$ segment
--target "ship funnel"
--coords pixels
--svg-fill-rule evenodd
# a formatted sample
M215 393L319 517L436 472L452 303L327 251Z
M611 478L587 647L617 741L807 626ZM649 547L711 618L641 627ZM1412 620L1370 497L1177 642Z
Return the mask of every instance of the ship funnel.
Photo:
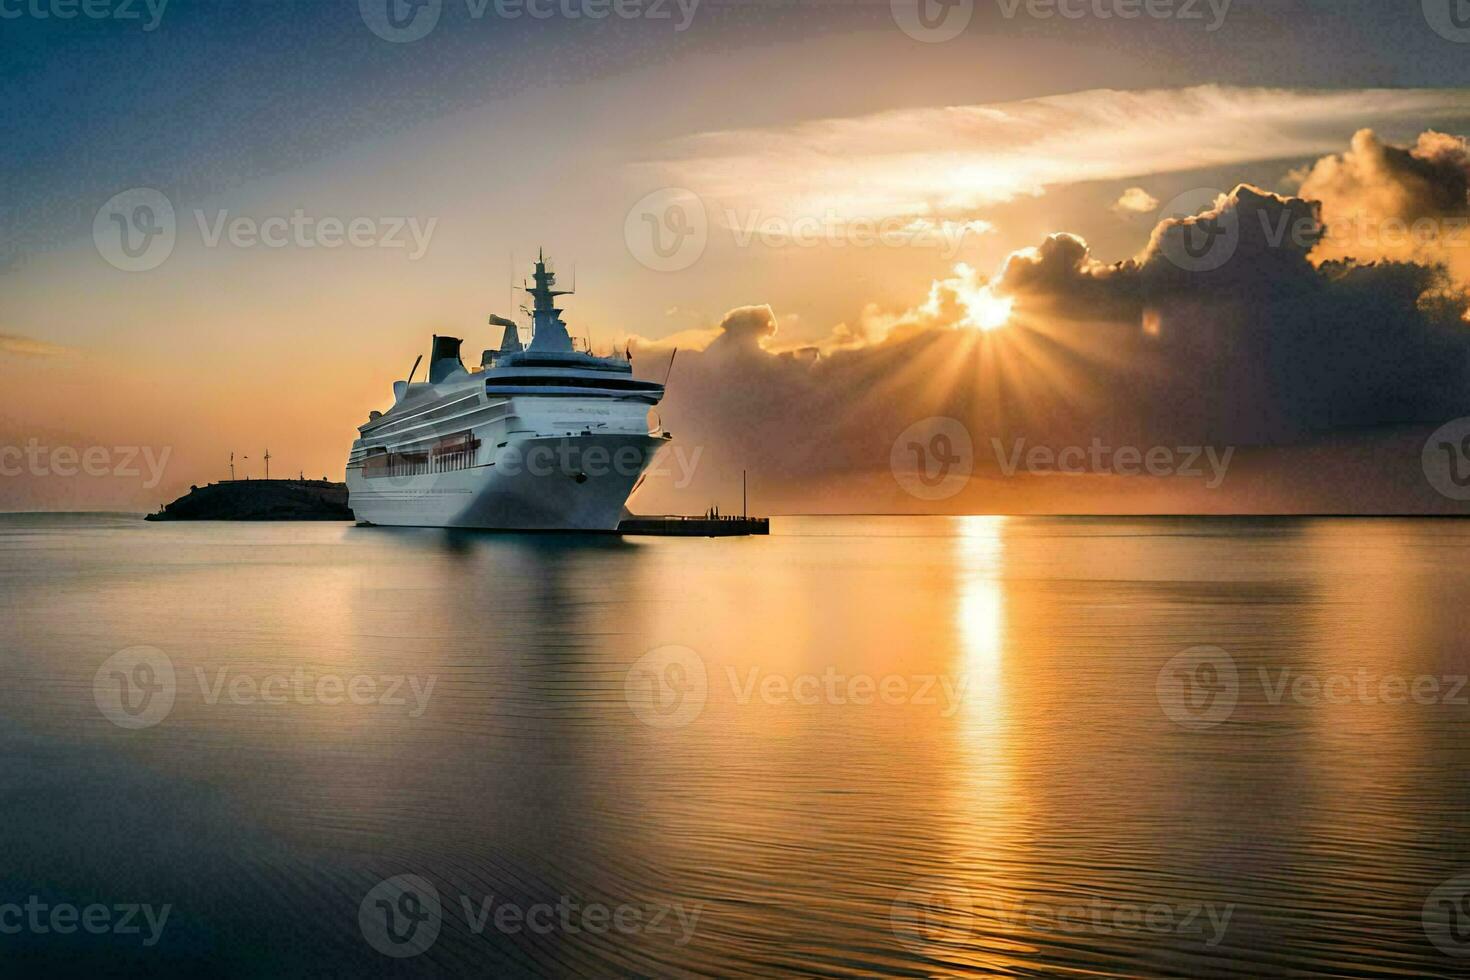
M460 359L460 347L463 339L434 335L429 370L429 383L434 384L442 382L456 373L464 373L465 369Z
M499 325L505 327L498 353L502 354L518 352L523 349L519 336L519 329L517 324L512 320L493 314L488 318L491 325Z

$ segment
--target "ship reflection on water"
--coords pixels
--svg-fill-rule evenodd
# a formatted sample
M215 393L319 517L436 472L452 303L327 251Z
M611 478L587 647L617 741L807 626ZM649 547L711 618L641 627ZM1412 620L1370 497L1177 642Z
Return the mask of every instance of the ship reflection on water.
M27 933L14 959L63 954L80 968L232 974L473 971L485 975L833 975L1454 973L1453 882L1467 868L1469 712L1450 689L1470 669L1462 643L1470 575L1460 560L1470 527L1459 522L818 518L775 521L769 539L629 539L308 526L172 525L32 518L0 522L13 695L0 721L8 786L0 900L170 904L160 940ZM177 683L172 706L156 724L127 729L100 711L94 681L106 658L141 645L164 655ZM1174 658L1200 648L1221 651L1232 702L1169 699ZM1432 678L1434 698L1379 698L1383 680ZM1338 677L1370 696L1326 697Z

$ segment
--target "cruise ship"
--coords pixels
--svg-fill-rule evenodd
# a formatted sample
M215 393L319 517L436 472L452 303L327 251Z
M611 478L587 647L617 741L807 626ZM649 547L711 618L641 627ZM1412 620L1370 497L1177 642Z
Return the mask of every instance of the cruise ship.
M627 500L671 435L652 419L665 387L633 377L630 357L598 356L575 347L555 302L570 291L559 289L543 253L534 265L533 283L525 287L532 299L530 341L523 346L517 322L492 314L488 322L505 330L499 347L485 350L478 370L469 370L462 363L460 338L434 336L426 381L413 382L417 361L407 380L393 383L394 403L387 412L372 412L353 443L346 469L350 505L359 523L375 525L531 530L611 531L619 527Z

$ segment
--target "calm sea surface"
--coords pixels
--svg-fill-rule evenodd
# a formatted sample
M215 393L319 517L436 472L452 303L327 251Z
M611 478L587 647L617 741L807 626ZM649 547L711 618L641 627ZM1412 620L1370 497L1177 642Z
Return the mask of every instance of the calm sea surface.
M17 967L110 974L248 976L476 975L489 976L1465 975L1470 962L1470 611L1470 522L1396 520L778 518L769 538L703 540L453 534L317 524L146 524L130 517L49 515L0 517L4 697L0 697L0 960Z

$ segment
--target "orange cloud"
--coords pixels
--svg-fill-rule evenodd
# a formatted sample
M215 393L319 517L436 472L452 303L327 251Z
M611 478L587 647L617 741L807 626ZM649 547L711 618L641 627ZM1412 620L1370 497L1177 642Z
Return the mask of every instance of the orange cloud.
M1084 181L1113 180L1325 153L1339 145L1345 127L1468 117L1470 94L1458 89L1304 91L1208 85L1182 89L1136 91L1092 90L1013 102L894 110L865 116L816 120L785 127L704 133L669 143L661 160L642 166L653 179L689 188L720 216L733 214L734 224L758 226L762 220L826 217L844 221L915 217L965 220L986 207Z
M1126 189L1113 206L1112 210L1121 215L1134 215L1151 213L1158 210L1160 202L1154 197L1141 187L1131 187Z
M1355 135L1347 153L1328 156L1292 175L1301 197L1320 202L1324 235L1312 258L1319 262L1341 259L1410 261L1443 264L1462 282L1470 282L1470 149L1464 138L1431 131L1423 133L1412 146L1402 147L1384 143L1372 130L1362 129Z
M12 334L0 334L0 353L5 353L33 357L52 357L66 355L73 352L70 348L45 342L24 336Z

